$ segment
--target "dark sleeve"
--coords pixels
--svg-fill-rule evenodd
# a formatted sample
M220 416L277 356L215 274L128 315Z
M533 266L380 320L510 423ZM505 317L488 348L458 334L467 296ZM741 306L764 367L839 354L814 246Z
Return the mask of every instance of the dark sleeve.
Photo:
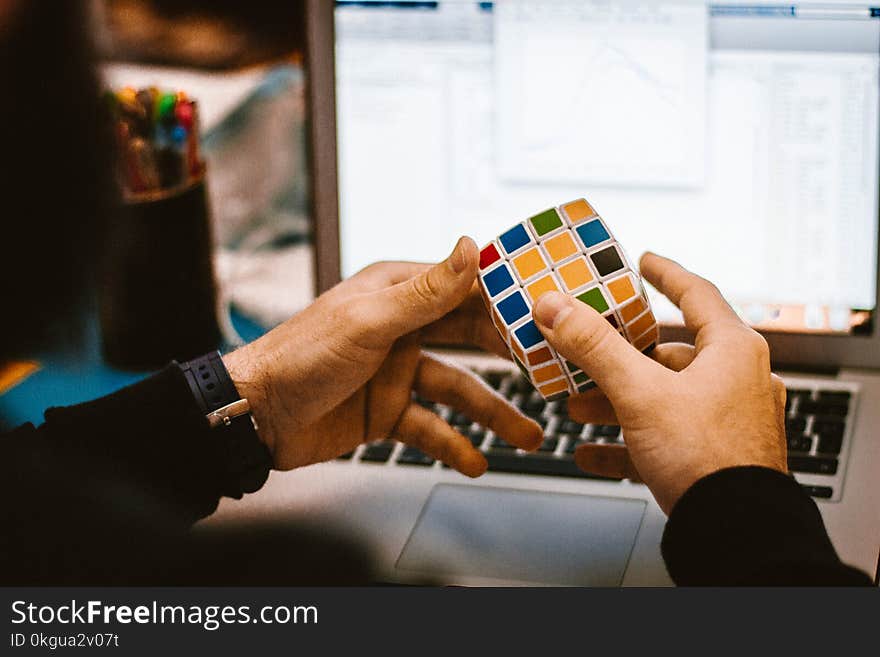
M111 573L123 563L145 562L187 531L194 522L214 511L221 496L242 497L234 477L226 475L221 442L213 436L180 370L174 363L153 376L101 399L74 406L46 410L44 424L37 428L28 424L0 437L0 572L7 581L30 583L112 582Z
M194 399L184 376L176 364L171 364L157 374L105 397L74 406L48 409L45 414L45 423L36 430L38 438L32 440L48 450L80 462L83 478L112 481L118 479L136 483L142 488L145 496L173 507L177 522L189 525L214 511L222 495L239 498L243 495L234 478L225 476L222 445L212 433Z
M672 510L665 529L662 544L663 557L672 579L680 585L872 585L867 575L842 563L833 548L816 504L793 479L777 471L760 467L740 467L719 471L700 480L685 493Z

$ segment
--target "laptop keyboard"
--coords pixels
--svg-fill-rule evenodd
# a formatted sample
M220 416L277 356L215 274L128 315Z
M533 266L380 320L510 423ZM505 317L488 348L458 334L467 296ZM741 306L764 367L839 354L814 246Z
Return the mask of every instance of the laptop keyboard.
M581 471L574 463L573 454L579 445L587 443L614 444L623 442L620 426L579 423L568 416L566 402L545 402L520 373L504 371L479 372L490 385L543 427L546 439L535 453L526 453L513 447L491 431L472 422L468 417L445 406L419 399L418 403L438 414L484 452L491 472L590 479L607 479ZM803 385L788 387L785 423L789 468L807 492L816 498L829 499L838 497L842 479L841 464L846 445L847 423L853 415L856 389L825 388L818 384L810 387ZM444 467L418 449L387 440L363 446L341 458L365 463L386 464L415 468Z

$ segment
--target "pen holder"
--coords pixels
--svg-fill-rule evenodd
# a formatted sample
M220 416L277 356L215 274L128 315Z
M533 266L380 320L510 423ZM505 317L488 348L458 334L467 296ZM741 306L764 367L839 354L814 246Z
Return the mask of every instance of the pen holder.
M172 360L187 360L218 348L221 338L217 317L217 298L213 266L210 218L204 172L185 185L174 189L128 196L124 199L118 220L110 229L100 288L100 311L103 356L109 364L125 369L146 370L162 367Z

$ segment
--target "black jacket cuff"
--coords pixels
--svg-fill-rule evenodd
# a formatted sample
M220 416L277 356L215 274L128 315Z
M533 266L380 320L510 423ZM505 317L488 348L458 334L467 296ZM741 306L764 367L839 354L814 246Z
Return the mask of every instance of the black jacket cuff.
M116 471L106 473L108 477L125 478L173 509L184 523L191 523L213 512L221 496L242 497L233 481L227 481L222 444L212 433L190 390L183 374L177 364L171 364L157 374L102 398L74 406L48 409L45 414L45 424L40 428L59 448L92 455Z
M669 516L662 542L662 554L671 578L679 585L835 585L872 584L866 575L841 563L829 539L816 504L791 477L767 468L751 466L721 470L698 481L679 500Z

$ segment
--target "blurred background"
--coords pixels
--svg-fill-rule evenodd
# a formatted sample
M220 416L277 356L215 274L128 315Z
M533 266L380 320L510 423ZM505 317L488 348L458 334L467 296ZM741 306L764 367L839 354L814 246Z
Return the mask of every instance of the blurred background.
M109 88L156 86L182 90L199 102L203 153L208 165L207 184L217 250L215 264L221 305L234 306L239 313L263 327L275 325L305 305L314 294L307 196L306 148L304 127L303 2L262 0L93 0L92 8L102 77ZM225 326L227 341L236 341Z
M10 93L1 124L4 240L0 241L0 274L6 303L0 339L0 428L41 421L46 407L78 403L130 384L173 359L184 360L217 348L228 349L255 338L301 309L314 297L315 284L306 159L304 51L304 2L181 0L75 0L59 3L8 0L0 3L0 76ZM125 183L129 137L149 146L151 156L186 145L197 150L198 169L177 168L182 176L133 198ZM154 101L139 127L123 101L124 92ZM193 129L183 130L176 110L198 107ZM172 111L159 118L159 99L170 101ZM187 141L167 142L174 129Z

